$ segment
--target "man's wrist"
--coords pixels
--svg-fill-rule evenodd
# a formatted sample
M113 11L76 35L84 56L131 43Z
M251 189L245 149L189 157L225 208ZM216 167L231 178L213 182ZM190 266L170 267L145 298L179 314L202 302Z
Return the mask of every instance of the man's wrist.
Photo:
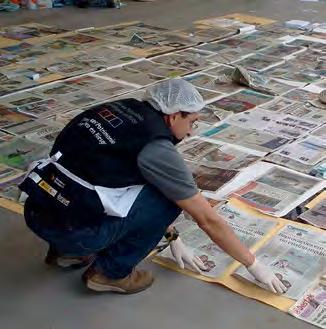
M251 267L256 261L256 260L255 256L251 254L248 258L248 261L247 259L245 264L244 264L246 267L247 268Z

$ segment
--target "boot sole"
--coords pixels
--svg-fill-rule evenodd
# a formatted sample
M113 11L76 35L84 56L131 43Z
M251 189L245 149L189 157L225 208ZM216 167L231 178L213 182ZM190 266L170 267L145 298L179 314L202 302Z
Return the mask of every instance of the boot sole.
M87 280L86 285L89 289L99 292L111 292L119 294L132 294L140 292L145 290L151 286L153 284L154 280L154 278L149 285L145 286L135 290L129 291L125 290L125 289L114 286L100 284L90 280Z

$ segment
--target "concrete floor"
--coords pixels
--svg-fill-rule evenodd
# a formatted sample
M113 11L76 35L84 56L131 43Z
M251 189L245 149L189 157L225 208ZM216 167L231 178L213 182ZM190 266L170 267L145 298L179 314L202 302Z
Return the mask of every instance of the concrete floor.
M144 267L149 268L155 273L156 281L151 289L137 295L127 296L89 293L80 282L81 271L73 272L65 272L45 267L42 262L47 247L25 227L22 217L0 208L0 261L2 265L0 277L0 329L124 329L130 327L134 329L160 328L199 329L213 328L224 329L285 329L289 328L308 329L313 327L275 309L236 294L222 287L205 283L164 269L153 264L145 263ZM152 3L127 1L127 6L122 9L86 9L70 8L36 11L20 11L12 13L0 13L0 26L36 22L68 28L79 28L91 26L101 26L133 20L141 20L146 22L171 28L188 27L193 20L236 12L240 12L270 17L282 21L292 19L302 19L322 22L326 15L326 5L322 3L303 2L295 0L254 1L246 0L209 0L205 1L187 0L158 0Z
M235 1L225 0L157 0L153 2L142 2L126 0L121 0L128 5L120 9L102 9L98 8L82 9L72 7L49 9L34 11L23 10L10 13L0 13L0 26L33 22L57 25L64 28L80 28L92 26L101 26L134 20L140 20L145 22L163 26L170 28L180 28L189 26L192 21L206 17L213 17L238 12L246 13L257 16L262 15L282 21L293 19L303 19L316 22L324 21L326 16L326 7L325 2L305 2L298 0L239 0Z
M202 282L162 268L152 263L145 263L140 266L154 271L156 280L150 289L139 294L127 296L108 294L96 294L87 290L80 281L81 270L69 272L45 266L41 261L46 252L45 243L36 237L25 227L23 218L0 208L0 261L2 265L0 277L0 328L7 329L134 329L168 329L172 328L185 329L291 329L313 329L313 327L273 308L241 296L222 287Z

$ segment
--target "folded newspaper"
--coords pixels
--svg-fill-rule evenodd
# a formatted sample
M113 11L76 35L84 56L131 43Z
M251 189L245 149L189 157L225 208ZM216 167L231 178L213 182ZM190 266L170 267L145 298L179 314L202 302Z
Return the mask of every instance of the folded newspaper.
M258 73L256 73L249 71L243 67L238 65L236 65L234 72L233 70L232 79L233 81L238 83L249 87L254 90L265 93L273 95L277 95L278 93L269 87L268 88L269 79L264 77Z

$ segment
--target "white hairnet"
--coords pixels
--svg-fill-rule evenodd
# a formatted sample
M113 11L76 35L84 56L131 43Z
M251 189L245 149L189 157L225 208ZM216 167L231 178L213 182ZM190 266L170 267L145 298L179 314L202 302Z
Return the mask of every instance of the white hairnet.
M200 94L192 84L182 79L172 79L163 81L147 88L144 96L144 100L148 101L155 109L162 112L166 114L171 114L176 113L181 111L186 112L192 113L200 111L205 105L202 97Z

